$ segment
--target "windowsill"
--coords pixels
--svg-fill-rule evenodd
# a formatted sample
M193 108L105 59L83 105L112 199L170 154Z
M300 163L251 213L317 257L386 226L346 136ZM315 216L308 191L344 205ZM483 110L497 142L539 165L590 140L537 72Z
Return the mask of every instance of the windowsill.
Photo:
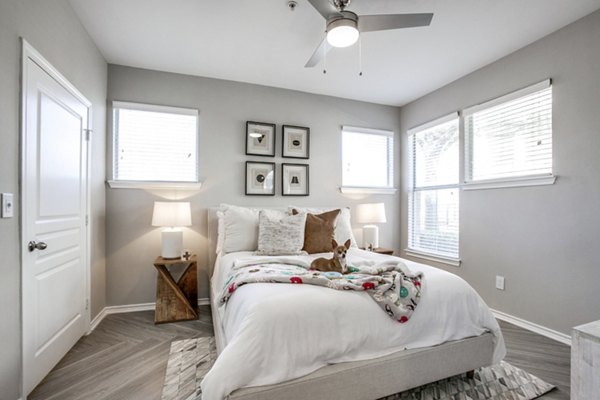
M175 182L153 181L131 181L109 180L107 182L110 188L115 189L145 189L147 190L166 189L199 190L202 186L202 182Z
M351 187L343 186L339 188L341 193L348 194L396 194L398 189L394 188L380 188L358 187Z
M437 255L410 249L405 249L406 256L409 256L422 259L441 263L457 267L459 267L461 263L461 260L457 258L454 258Z
M475 190L492 189L512 187L538 186L545 185L551 185L555 183L557 177L553 175L544 175L542 176L531 176L514 178L493 180L481 181L467 182L462 185L462 190Z

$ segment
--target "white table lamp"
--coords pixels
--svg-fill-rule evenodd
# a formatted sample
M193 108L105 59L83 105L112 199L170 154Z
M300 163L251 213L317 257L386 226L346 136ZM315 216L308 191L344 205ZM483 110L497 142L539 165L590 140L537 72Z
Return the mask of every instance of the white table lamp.
M384 203L369 203L365 204L359 204L357 207L357 223L366 224L363 228L363 246L366 248L379 248L379 242L378 227L373 224L381 223L385 223L386 219Z
M183 248L183 232L181 227L192 225L191 216L191 208L189 202L155 202L152 221L152 226L165 227L162 231L162 249L161 256L166 259L173 259L180 258Z

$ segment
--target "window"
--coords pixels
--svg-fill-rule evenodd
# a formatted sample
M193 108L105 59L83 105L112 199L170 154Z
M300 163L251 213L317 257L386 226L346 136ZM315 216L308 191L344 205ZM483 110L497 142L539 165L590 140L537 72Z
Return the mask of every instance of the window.
M465 126L465 162L465 183L488 181L506 180L552 176L552 89L550 79L541 83L489 102L464 110Z
M488 102L463 110L461 117L456 113L409 130L409 139L408 246L406 254L455 265L459 265L459 189L481 189L552 184L555 180L552 163L552 90L550 79ZM464 137L464 160L459 151ZM458 166L464 161L464 178Z
M394 177L393 168L393 132L344 126L342 130L342 163L343 167L342 180L342 186L346 188L352 188L393 189L393 181Z
M198 110L119 102L113 102L113 177L115 181L167 182L194 183L199 182L198 163Z
M408 254L430 255L433 260L439 258L452 264L458 264L459 251L458 247L459 233L459 130L458 115L456 113L413 129L409 131L409 161L410 167L408 233Z

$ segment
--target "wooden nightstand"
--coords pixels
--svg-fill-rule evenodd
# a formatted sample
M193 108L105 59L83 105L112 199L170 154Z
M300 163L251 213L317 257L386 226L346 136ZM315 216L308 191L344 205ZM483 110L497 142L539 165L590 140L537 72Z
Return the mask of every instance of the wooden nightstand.
M392 255L393 255L394 251L395 250L378 247L379 248L374 248L372 251L379 254ZM366 250L368 249L362 248L360 249L364 250Z
M183 259L165 259L158 257L153 264L158 271L155 316L155 324L179 321L194 320L198 318L197 294L197 257L194 255L187 260ZM176 283L167 267L178 264L182 264L186 265L185 270Z

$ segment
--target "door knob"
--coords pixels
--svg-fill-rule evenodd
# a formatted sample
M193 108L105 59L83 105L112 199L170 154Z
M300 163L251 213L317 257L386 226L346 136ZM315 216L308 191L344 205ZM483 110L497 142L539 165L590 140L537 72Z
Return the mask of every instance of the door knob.
M30 252L32 252L36 249L41 250L43 250L47 248L47 244L44 242L40 242L30 241L28 244L28 248Z

